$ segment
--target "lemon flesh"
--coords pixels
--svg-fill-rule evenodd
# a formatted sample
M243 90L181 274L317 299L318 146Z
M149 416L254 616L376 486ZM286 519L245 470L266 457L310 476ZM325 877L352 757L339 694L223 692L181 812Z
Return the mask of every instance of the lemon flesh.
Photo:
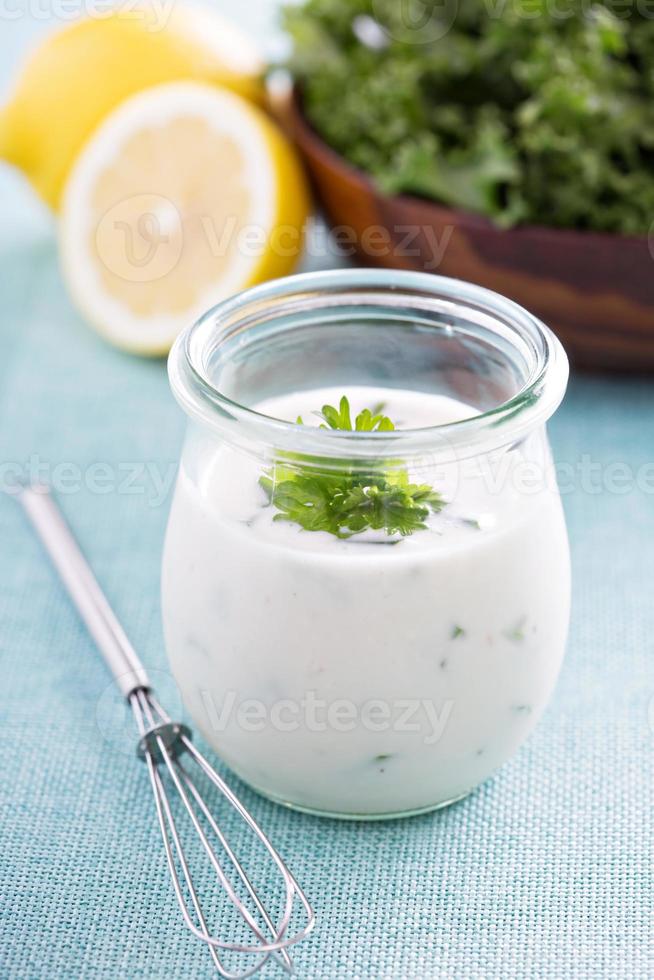
M233 93L200 83L184 82L157 86L131 97L110 114L85 146L73 168L64 193L60 225L60 251L63 274L73 301L94 327L116 345L144 354L165 354L181 328L217 302L252 284L291 272L300 255L309 202L304 174L291 146L263 112Z
M59 207L64 182L82 146L107 113L126 98L143 89L163 82L190 79L219 84L253 101L263 101L261 77L263 66L255 47L245 35L208 9L177 3L171 9L161 10L159 22L154 8L141 7L131 14L117 11L103 18L88 18L69 25L47 37L25 64L8 104L0 112L0 156L23 170L41 197L55 210Z

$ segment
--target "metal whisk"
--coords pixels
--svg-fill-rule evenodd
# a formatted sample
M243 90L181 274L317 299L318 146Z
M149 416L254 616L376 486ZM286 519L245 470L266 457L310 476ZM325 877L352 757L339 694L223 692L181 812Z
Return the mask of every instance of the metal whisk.
M170 719L154 696L145 670L108 603L47 487L25 487L19 494L20 501L114 677L118 687L132 708L140 737L137 753L146 763L173 888L186 925L197 938L206 943L218 973L228 980L243 980L257 972L271 956L290 974L294 969L287 948L309 935L316 919L307 898L275 848L240 801L192 742L188 727ZM277 922L264 904L222 830L208 808L185 764L180 761L181 753L205 775L240 816L266 850L284 886ZM228 900L254 941L244 942L221 940L211 934L194 882L166 786L173 787L192 826ZM218 951L247 954L247 969L230 971L221 959ZM297 910L296 898L302 911L302 928L292 932L291 923Z

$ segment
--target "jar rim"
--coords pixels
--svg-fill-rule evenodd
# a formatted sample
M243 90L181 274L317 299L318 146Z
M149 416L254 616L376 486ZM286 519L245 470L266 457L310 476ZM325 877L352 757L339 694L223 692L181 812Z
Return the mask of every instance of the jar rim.
M567 356L559 340L547 326L515 302L491 290L465 281L428 273L375 269L341 269L299 274L275 280L245 290L211 308L178 336L167 361L172 392L186 414L229 437L260 441L276 450L323 457L376 458L402 453L403 457L446 450L457 458L500 447L517 441L549 419L564 398L569 372ZM529 356L529 372L519 390L503 403L459 421L425 427L366 433L304 426L269 416L231 399L212 383L206 368L206 356L235 332L252 327L271 306L313 308L322 304L335 309L343 296L348 302L369 300L373 294L390 306L401 305L403 297L427 310L440 306L462 309L478 323L492 324L498 332L502 325L514 334L503 337L516 345L520 342Z

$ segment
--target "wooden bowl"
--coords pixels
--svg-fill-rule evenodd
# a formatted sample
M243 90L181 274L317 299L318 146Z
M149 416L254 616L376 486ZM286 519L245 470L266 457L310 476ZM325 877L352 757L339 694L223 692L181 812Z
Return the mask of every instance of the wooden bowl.
M436 272L478 283L508 296L537 315L557 332L574 362L589 367L622 370L654 370L654 237L617 235L529 226L500 231L484 218L407 195L384 196L366 175L352 166L325 143L304 118L296 92L284 106L283 121L303 156L320 200L341 243L353 247L364 264Z

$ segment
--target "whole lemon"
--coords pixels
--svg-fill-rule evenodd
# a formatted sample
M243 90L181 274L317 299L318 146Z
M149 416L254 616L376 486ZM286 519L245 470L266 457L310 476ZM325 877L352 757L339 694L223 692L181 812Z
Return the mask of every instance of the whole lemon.
M81 20L50 35L29 58L19 76L8 104L0 112L0 157L22 169L42 198L54 209L58 209L65 180L82 146L106 115L125 98L145 88L169 81L190 79L219 84L251 100L263 101L262 63L252 42L231 24L208 9L178 3L170 10L141 7L129 14L118 11Z

